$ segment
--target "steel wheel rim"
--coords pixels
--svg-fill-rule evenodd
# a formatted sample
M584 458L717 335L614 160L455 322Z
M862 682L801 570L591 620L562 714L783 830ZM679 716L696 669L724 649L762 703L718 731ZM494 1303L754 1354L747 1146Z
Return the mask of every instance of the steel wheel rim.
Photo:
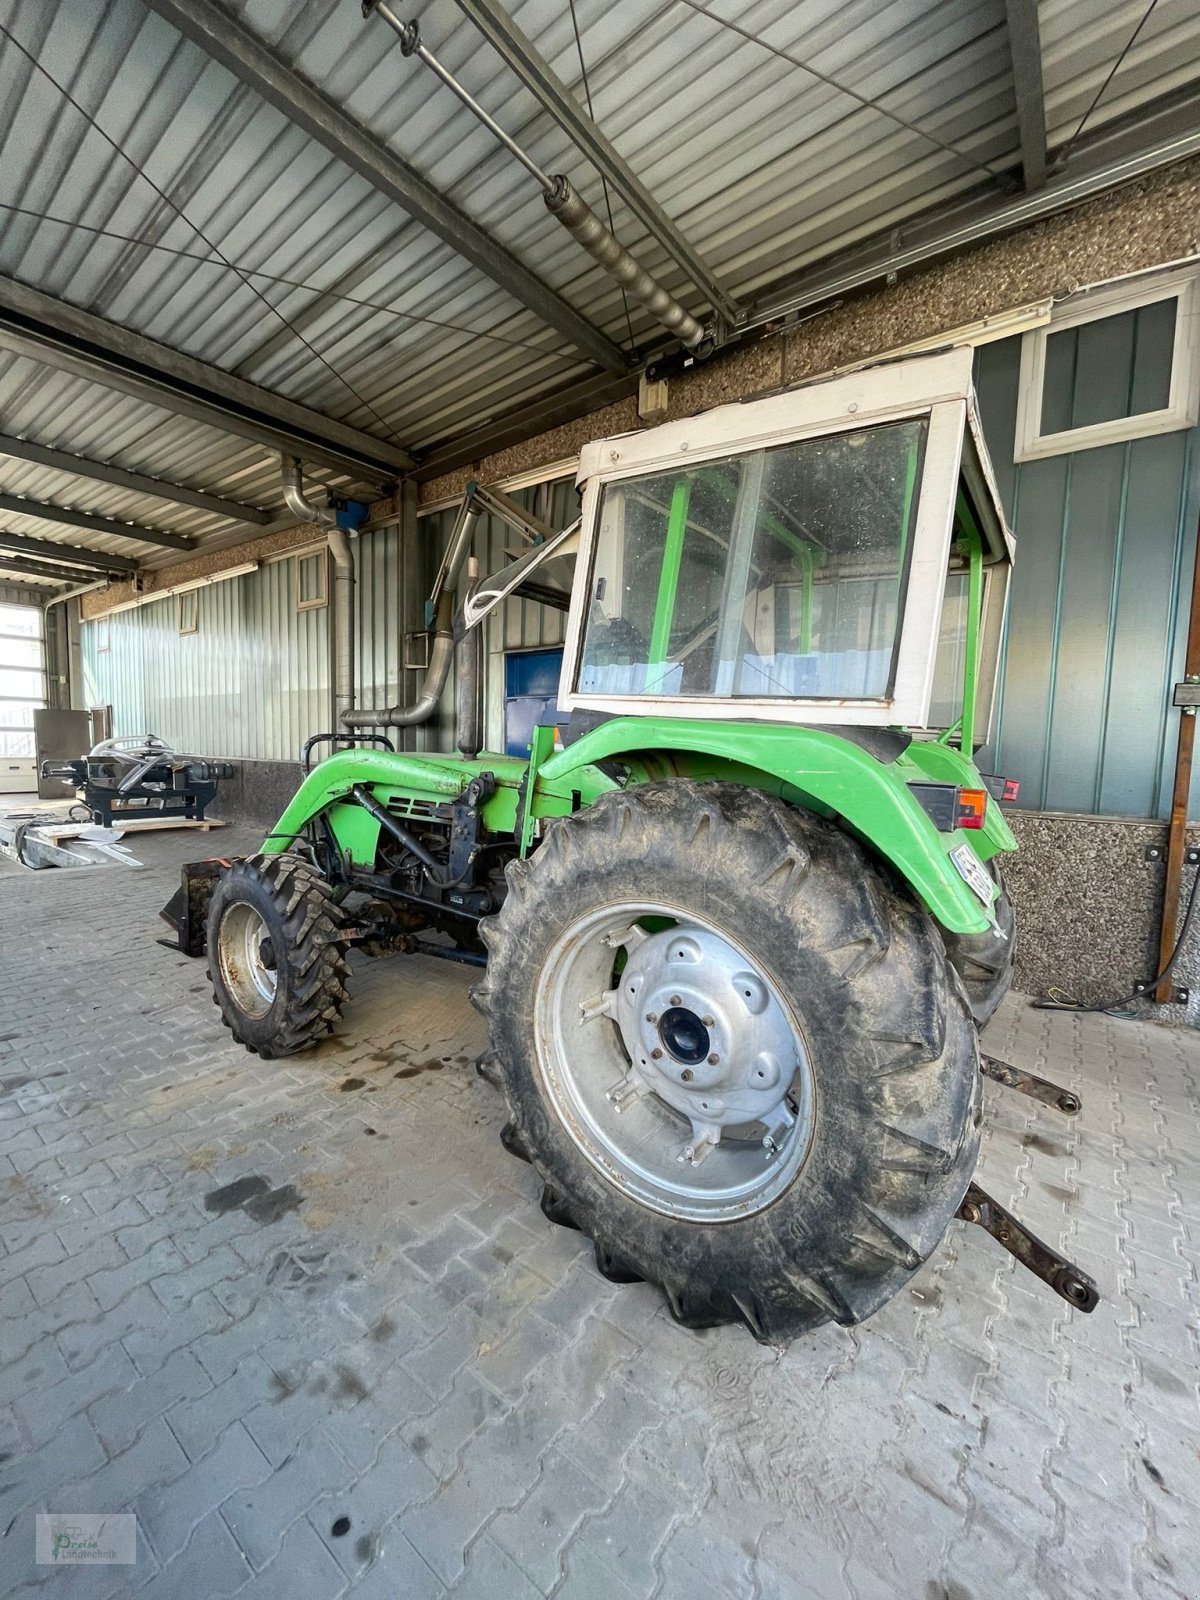
M269 934L265 921L256 908L246 902L236 902L228 908L221 920L218 938L218 962L226 989L244 1015L259 1019L268 1013L276 998L278 981L275 966L267 964L265 945L269 945Z
M816 1108L810 1051L800 1022L770 972L722 929L677 907L642 902L607 906L575 920L557 939L540 974L535 995L535 1053L542 1080L561 1121L578 1149L615 1187L663 1215L705 1222L739 1219L765 1209L789 1186L807 1159ZM785 1107L770 1127L757 1114L775 1097ZM719 1125L717 1138L696 1139L697 1125ZM647 934L642 919L667 919L667 926ZM620 948L627 952L619 981L613 973ZM619 937L628 930L636 935L633 951Z

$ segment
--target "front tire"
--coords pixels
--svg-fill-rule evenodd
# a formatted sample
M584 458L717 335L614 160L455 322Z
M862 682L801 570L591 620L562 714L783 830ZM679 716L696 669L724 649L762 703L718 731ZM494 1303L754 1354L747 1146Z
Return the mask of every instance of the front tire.
M207 928L209 974L224 1023L248 1050L268 1059L293 1055L318 1041L333 1029L348 995L347 941L341 936L345 917L326 882L309 862L291 852L239 860L218 880L211 897Z
M967 1188L977 1156L980 1097L977 1040L967 1001L930 918L886 883L855 843L833 825L742 786L677 781L615 791L572 817L553 823L533 858L509 865L506 904L480 929L490 952L486 980L473 997L490 1020L496 1072L508 1106L505 1146L533 1163L544 1183L543 1210L592 1236L601 1272L616 1279L644 1278L660 1285L675 1319L695 1328L740 1320L761 1341L777 1344L826 1321L859 1323L899 1290L934 1249Z

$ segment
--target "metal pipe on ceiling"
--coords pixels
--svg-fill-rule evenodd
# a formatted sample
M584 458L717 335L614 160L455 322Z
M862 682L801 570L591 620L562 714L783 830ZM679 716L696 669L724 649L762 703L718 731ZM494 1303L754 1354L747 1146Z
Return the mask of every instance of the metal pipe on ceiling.
M282 63L274 50L215 0L146 0L146 4L375 189L400 207L557 332L588 359L610 371L623 371L627 363L621 348L555 290L381 141L373 137L306 79Z
M576 191L564 175L548 176L421 41L417 22L402 22L385 0L363 0L364 16L379 15L399 37L403 56L417 56L530 173L541 188L547 209L586 252L640 302L690 350L699 353L714 346L710 333L630 254Z
M624 200L627 206L726 322L737 324L740 306L591 117L498 0L456 0L459 7L558 124Z

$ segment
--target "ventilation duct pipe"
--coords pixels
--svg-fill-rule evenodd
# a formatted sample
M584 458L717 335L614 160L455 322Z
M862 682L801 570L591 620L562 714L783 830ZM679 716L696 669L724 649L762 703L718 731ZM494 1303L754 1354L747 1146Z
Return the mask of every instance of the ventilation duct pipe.
M315 505L306 498L303 490L302 467L299 459L285 455L281 458L283 495L288 508L303 521L315 524L326 532L327 544L334 563L333 623L334 629L334 691L335 727L348 720L353 710L355 698L354 610L355 561L347 535L336 523L336 513L329 508Z
M701 324L634 258L574 190L565 176L548 176L421 41L417 22L401 22L386 0L363 0L363 16L379 15L399 37L404 56L416 55L531 174L542 190L547 208L584 250L688 348L703 356L711 352L713 340Z
M461 507L427 605L427 623L432 626L433 640L429 661L418 698L412 705L347 711L340 720L348 726L412 726L429 720L439 706L454 657L454 594L483 506L469 493Z

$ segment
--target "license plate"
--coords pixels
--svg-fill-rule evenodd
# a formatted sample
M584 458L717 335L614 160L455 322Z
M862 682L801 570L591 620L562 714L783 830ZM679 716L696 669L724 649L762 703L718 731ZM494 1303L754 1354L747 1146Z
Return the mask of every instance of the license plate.
M995 888L994 881L969 844L963 843L950 852L950 858L961 876L985 907L991 909Z

